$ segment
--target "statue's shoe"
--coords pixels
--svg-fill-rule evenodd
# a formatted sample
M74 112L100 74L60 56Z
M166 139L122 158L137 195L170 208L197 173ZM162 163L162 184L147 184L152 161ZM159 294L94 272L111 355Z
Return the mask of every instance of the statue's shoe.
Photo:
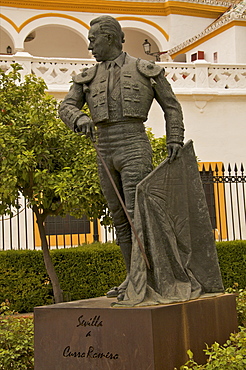
M113 298L117 297L118 300L123 300L124 298L125 292L129 282L129 273L126 278L118 287L116 286L112 288L106 293L106 297L109 298Z
M126 288L124 289L118 289L118 293L117 298L118 301L123 301L125 296Z
M113 298L117 297L117 300L120 301L124 300L125 293L126 291L126 287L122 288L118 287L114 287L108 291L106 295L108 299L109 298Z
M107 299L108 298L111 298L118 297L119 292L119 288L115 286L116 287L111 288L106 294Z

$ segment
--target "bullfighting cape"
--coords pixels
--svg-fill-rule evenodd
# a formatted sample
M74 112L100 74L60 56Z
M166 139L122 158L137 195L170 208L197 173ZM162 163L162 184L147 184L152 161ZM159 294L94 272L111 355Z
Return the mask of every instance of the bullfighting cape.
M164 160L157 168L138 184L136 191L136 198L134 218L134 224L145 249L151 268L148 269L139 248L137 241L133 238L133 245L130 275L130 280L124 300L116 306L127 306L161 304L166 304L194 299L199 297L224 292L208 210L192 142L188 141L181 150L179 157L170 164L168 160Z

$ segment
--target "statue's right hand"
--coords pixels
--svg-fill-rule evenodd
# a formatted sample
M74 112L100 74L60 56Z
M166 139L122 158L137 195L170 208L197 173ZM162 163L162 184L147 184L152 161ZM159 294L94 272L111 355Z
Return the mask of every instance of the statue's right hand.
M94 137L94 124L92 120L87 115L83 115L78 119L76 123L75 132L76 132L81 135L86 135L86 137L90 137L93 141Z

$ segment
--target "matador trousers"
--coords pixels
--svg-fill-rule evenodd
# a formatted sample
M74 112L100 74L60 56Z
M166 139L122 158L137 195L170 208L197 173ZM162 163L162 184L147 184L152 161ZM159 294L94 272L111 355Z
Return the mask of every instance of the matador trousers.
M108 168L125 204L127 210L132 220L134 213L135 193L137 184L152 171L152 149L145 131L144 123L139 122L119 122L121 123L103 124L98 124L97 128L98 138L98 148ZM123 209L107 174L98 157L98 168L102 191L107 201L109 209L111 213L116 231L117 241L120 246L125 244L131 243L131 228Z

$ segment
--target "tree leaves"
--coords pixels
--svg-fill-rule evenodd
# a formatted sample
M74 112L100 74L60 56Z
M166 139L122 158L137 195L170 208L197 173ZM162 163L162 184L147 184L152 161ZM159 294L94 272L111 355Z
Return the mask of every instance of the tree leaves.
M104 217L104 223L109 223L107 205L101 191L97 170L96 153L88 138L78 135L69 130L59 118L57 112L58 105L57 100L45 93L46 86L44 81L34 75L28 75L21 81L20 71L22 67L17 64L13 64L12 69L7 76L4 72L0 72L0 203L0 214L9 213L12 206L17 205L16 199L21 192L26 198L30 207L35 204L43 215L64 215L68 213L76 217L86 216L90 218L97 218ZM167 156L165 138L155 138L149 128L147 132L153 149L153 165L157 165ZM90 114L87 106L85 107L86 113Z
M64 215L68 212L76 217L85 215L91 218L106 215L106 203L101 191L97 173L96 154L89 140L71 132L58 117L57 113L58 103L54 98L46 94L45 90L46 86L43 80L38 78L34 75L27 75L23 82L19 72L21 68L18 64L13 64L11 72L7 75L0 71L0 185L0 214L9 213L11 207L17 204L16 199L19 192L27 198L29 206L37 205L40 213L45 214Z

